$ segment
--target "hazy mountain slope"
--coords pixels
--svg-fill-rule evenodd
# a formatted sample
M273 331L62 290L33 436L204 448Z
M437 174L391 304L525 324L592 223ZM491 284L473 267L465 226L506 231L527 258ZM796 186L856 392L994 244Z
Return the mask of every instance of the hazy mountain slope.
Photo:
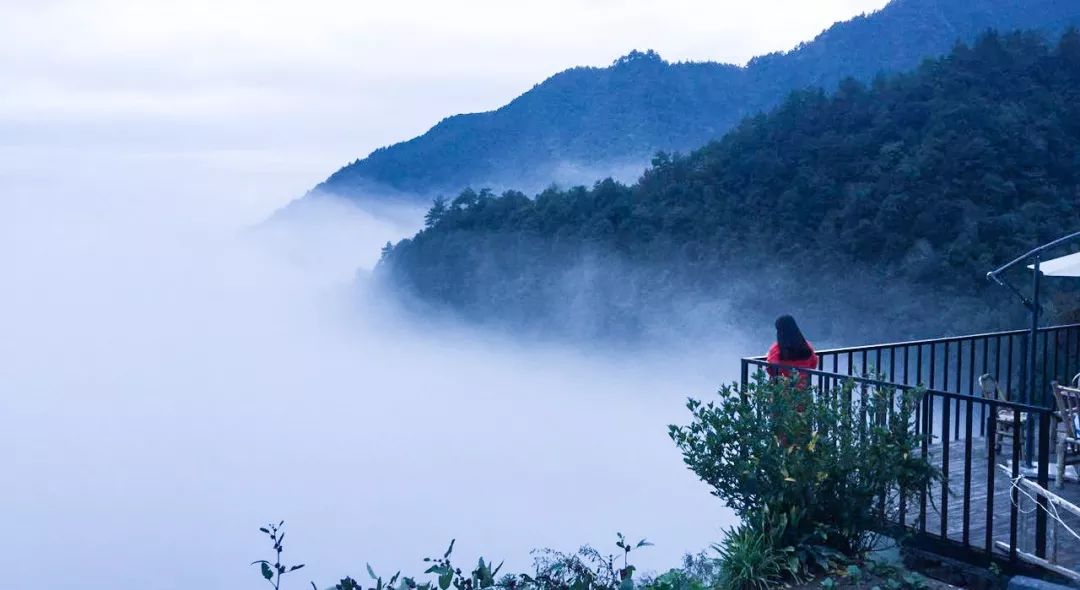
M381 185L408 192L456 191L467 185L546 185L560 174L556 169L606 162L641 162L659 146L678 150L698 146L723 132L738 115L740 97L732 92L742 75L739 67L717 64L668 64L653 52L633 52L608 68L576 68L557 74L497 111L449 117L420 137L379 150L333 174L319 189L350 196L359 188ZM586 172L587 180L610 172L606 169ZM711 114L730 111L730 116L719 120Z
M916 66L923 58L947 53L959 39L970 41L985 28L1058 30L1080 21L1080 3L1073 0L895 0L878 12L834 25L814 39L789 52L777 53L754 59L744 68L715 63L667 63L654 53L634 52L607 68L574 68L553 76L497 111L451 116L420 137L381 149L335 172L315 190L353 197L456 192L465 186L513 187L531 191L555 181L563 184L586 182L611 174L634 177L655 151L687 151L723 134L745 116L778 104L791 90L818 85L830 88L847 75L867 81L881 71L900 71Z
M1080 35L1074 30L1051 48L1033 34L989 35L911 73L876 80L870 87L848 80L831 97L818 90L797 92L772 113L749 118L723 138L683 158L662 159L632 187L604 180L591 189L547 190L533 200L513 191L501 197L467 192L428 213L428 228L385 252L381 269L394 284L428 304L453 310L475 320L590 335L639 335L661 327L681 331L714 330L732 316L754 321L786 311L806 316L815 333L867 334L867 339L924 335L959 329L998 327L1023 309L985 281L985 272L1035 245L1080 227ZM1080 309L1074 292L1051 310Z
M810 42L803 44L791 51L774 53L751 60L746 69L750 86L759 86L767 91L758 98L773 104L789 90L820 86L830 89L847 76L866 81L879 73L906 71L916 66L925 58L947 54L958 41L969 42L987 29L1040 31L1054 37L1070 25L1080 24L1080 3L1070 0L894 0L880 11L835 24ZM780 91L780 95L770 95L770 91Z

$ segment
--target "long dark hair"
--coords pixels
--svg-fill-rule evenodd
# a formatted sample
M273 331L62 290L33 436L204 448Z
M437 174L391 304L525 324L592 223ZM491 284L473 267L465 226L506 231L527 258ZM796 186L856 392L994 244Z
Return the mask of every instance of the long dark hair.
M777 333L777 343L779 348L781 360L803 360L811 357L812 351L793 317L789 315L783 315L776 319L775 325Z

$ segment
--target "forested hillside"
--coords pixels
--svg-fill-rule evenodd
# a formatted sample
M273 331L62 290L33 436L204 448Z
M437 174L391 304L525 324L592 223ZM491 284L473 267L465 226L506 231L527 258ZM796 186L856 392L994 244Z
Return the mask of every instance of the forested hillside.
M749 118L721 139L685 157L658 156L640 182L630 187L606 179L590 189L548 190L531 199L520 193L464 192L450 203L439 202L429 213L427 230L386 250L380 267L385 277L430 305L449 308L475 320L587 335L640 335L660 328L677 331L716 329L725 318L753 321L784 310L803 315L822 339L838 332L897 337L964 328L999 327L1023 309L984 281L987 270L1043 241L1080 229L1080 34L1073 29L1052 45L1033 33L990 34L912 72L876 80L869 86L847 79L832 96L820 90L797 92L773 112ZM1071 294L1050 310L1056 314L1076 303Z
M655 151L688 151L720 136L745 117L777 105L790 91L818 85L831 91L846 76L869 82L877 73L909 70L925 58L946 54L958 40L970 41L990 27L1001 30L1037 29L1058 34L1069 24L1080 24L1080 2L1069 0L895 0L880 11L832 26L813 40L790 51L755 58L745 67L714 63L667 63L653 52L633 52L606 68L578 67L556 74L496 111L448 117L420 137L381 149L338 170L314 191L359 198L395 194L453 194L467 186L538 190L556 181L561 184L587 182L612 174L635 178Z

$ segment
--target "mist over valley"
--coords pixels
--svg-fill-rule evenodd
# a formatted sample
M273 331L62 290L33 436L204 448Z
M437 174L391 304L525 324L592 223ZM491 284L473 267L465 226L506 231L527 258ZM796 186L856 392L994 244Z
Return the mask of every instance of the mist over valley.
M770 590L863 560L870 501L865 494L933 475L905 428L873 430L889 453L870 453L831 427L845 419L838 406L808 402L806 382L762 377L748 396L724 386L740 379L740 358L796 349L807 367L828 347L1017 326L1026 318L1009 293L989 287L984 273L1029 246L1080 227L1076 204L1080 189L1080 5L1050 0L824 0L812 3L592 2L363 5L337 0L313 8L277 2L58 2L12 4L0 29L1 79L13 91L0 102L0 444L5 459L0 564L5 588L283 588L417 590ZM744 584L730 567L738 548L783 561L790 569ZM1080 320L1080 288L1057 285L1044 303L1047 323ZM286 561L305 565L282 581L260 525L287 522ZM598 569L581 568L582 545L619 556ZM439 560L450 540L469 584ZM779 496L783 524L760 518ZM533 573L496 580L490 566L505 559L505 573ZM827 520L849 508L856 525ZM888 590L926 590L909 582Z

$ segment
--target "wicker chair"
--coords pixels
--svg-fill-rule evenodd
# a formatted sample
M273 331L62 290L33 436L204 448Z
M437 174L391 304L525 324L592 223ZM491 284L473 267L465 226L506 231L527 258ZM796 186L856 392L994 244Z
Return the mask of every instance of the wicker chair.
M1080 465L1080 387L1076 387L1080 378L1079 374L1073 381L1073 387L1067 387L1055 383L1053 387L1057 406L1057 416L1059 421L1056 445L1056 487L1060 488L1064 486L1065 478L1065 470L1067 465Z
M995 450L1000 452L1005 438L1012 438L1015 442L1017 438L1014 430L1014 414L1012 410L999 408L993 416L988 416L987 420L993 418L996 422L996 437L992 442L988 437L986 442L988 456L991 443ZM989 374L984 374L978 379L983 398L999 401L1006 401L1006 397L994 377ZM1021 429L1025 428L1028 418L1027 412L1020 412Z

